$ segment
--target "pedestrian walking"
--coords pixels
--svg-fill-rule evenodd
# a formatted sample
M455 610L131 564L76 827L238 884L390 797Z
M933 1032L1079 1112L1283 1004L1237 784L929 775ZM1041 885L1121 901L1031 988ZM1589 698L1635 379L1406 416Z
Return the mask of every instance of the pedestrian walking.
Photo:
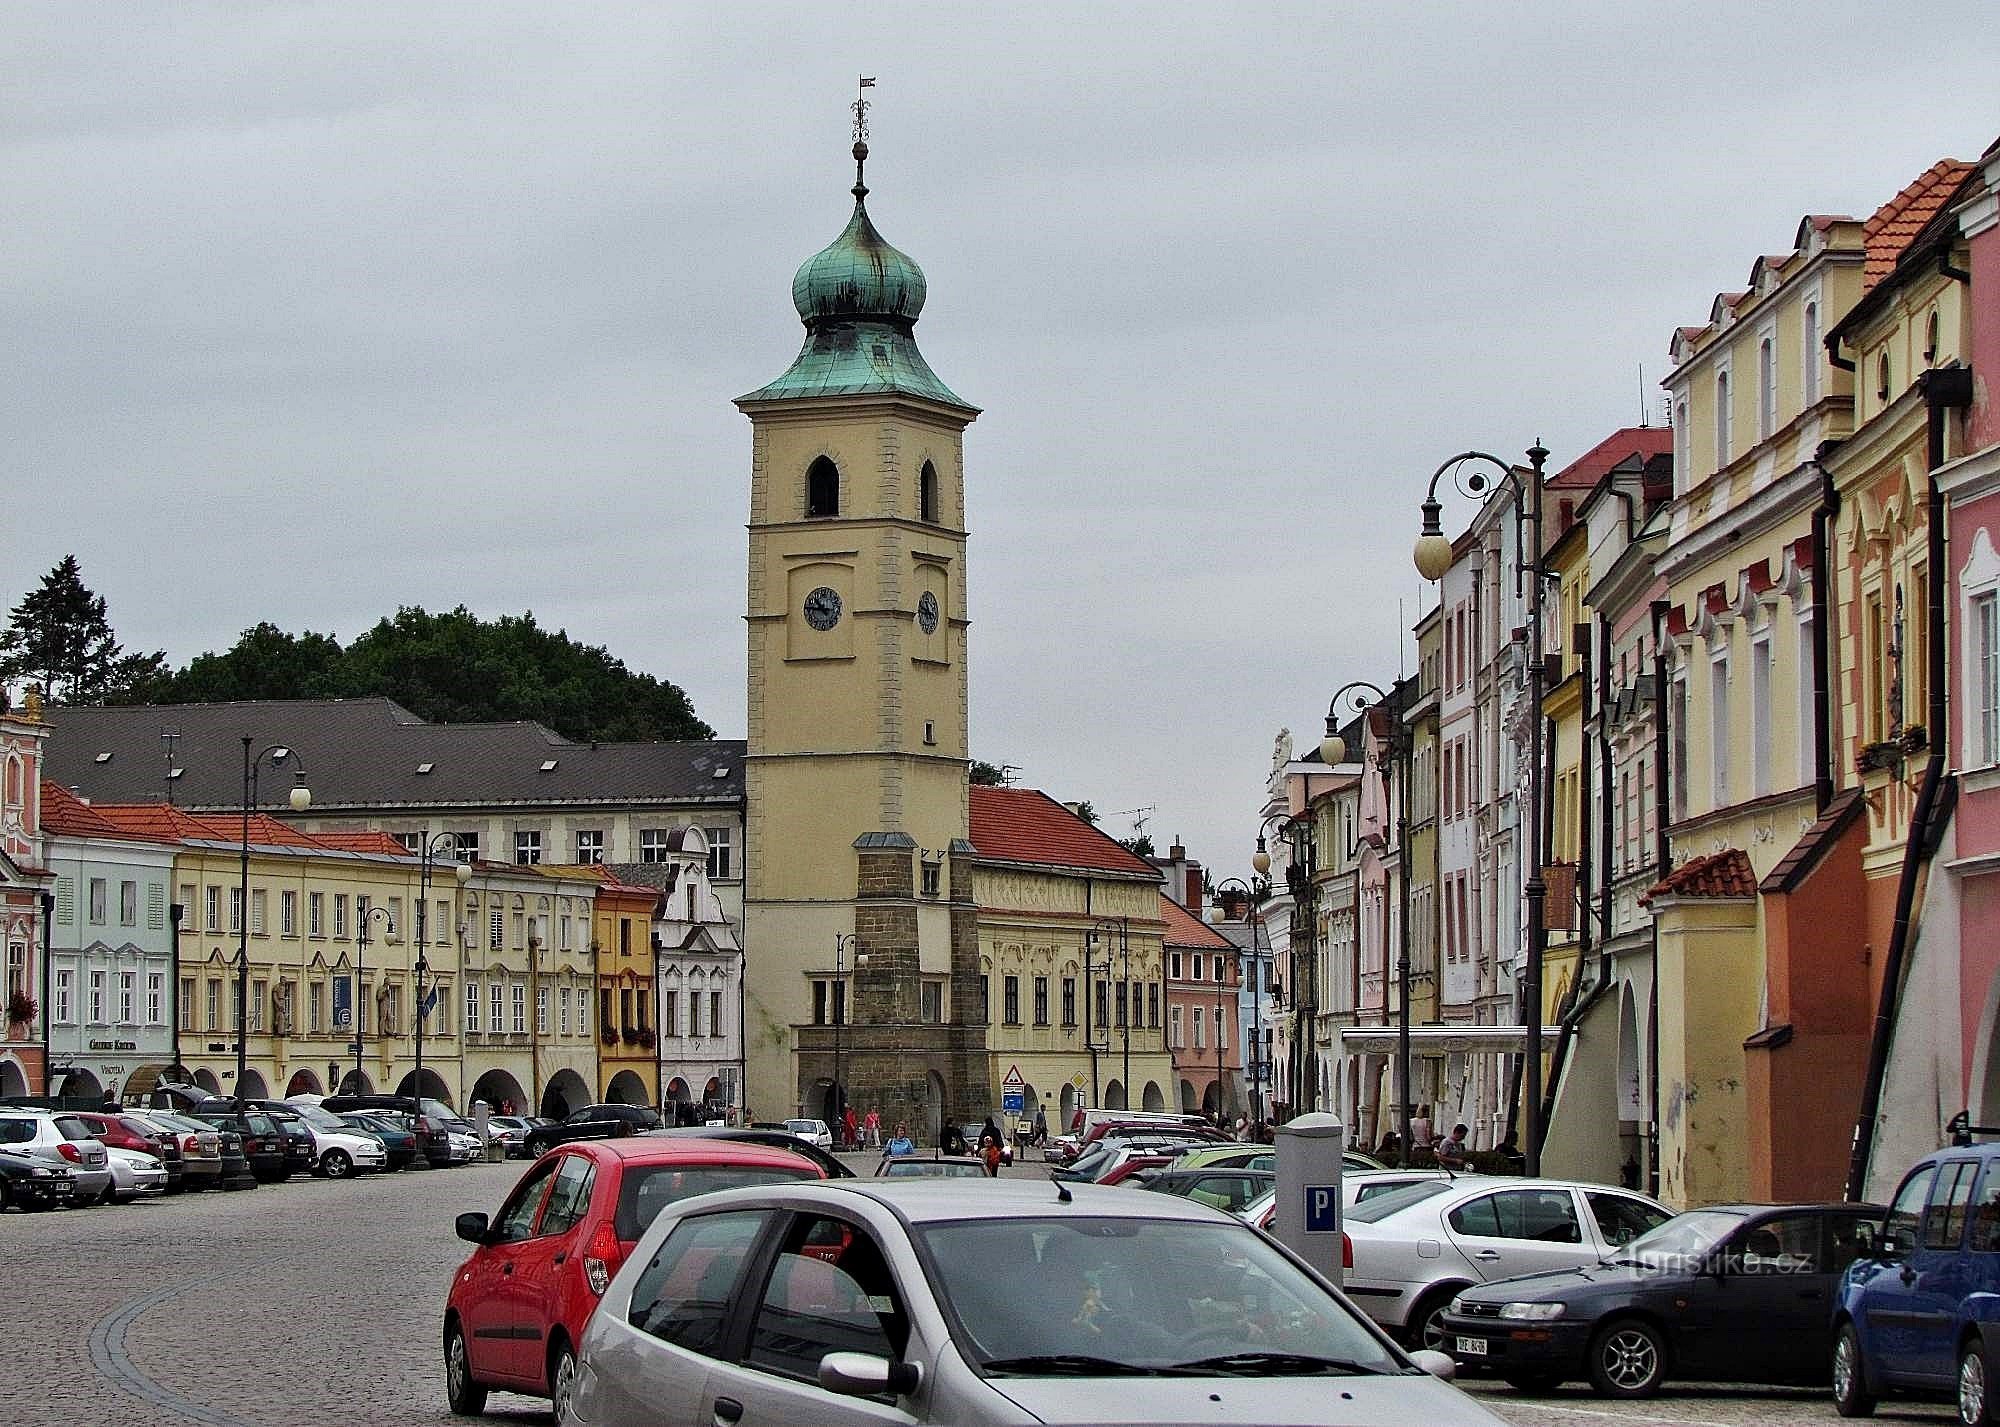
M1047 1141L1047 1117L1045 1107L1038 1106L1034 1116L1033 1127L1034 1143L1039 1147L1045 1146Z
M864 1120L864 1124L867 1146L871 1148L878 1146L880 1142L881 1121L878 1110L871 1107Z
M985 1166L988 1177L997 1178L1002 1156L1003 1141L999 1130L990 1117L981 1131L979 1149L980 1157Z
M850 1149L856 1146L858 1119L853 1108L849 1105L841 1122L842 1147Z

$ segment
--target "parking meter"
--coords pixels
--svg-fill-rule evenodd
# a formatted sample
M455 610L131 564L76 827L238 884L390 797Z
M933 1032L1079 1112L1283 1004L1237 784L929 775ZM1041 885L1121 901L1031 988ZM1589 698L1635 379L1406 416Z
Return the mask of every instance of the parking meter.
M1336 1283L1343 1281L1341 1185L1346 1126L1337 1115L1316 1113L1299 1116L1275 1128L1276 1172L1273 1231L1278 1240Z

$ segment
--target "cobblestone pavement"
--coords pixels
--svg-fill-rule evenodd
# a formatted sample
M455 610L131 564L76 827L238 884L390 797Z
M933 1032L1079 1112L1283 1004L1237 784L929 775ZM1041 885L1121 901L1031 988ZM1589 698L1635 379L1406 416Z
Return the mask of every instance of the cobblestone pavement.
M302 1179L241 1194L214 1193L56 1213L0 1215L0 1246L13 1288L5 1335L18 1385L0 1397L0 1427L85 1421L96 1427L401 1427L452 1422L443 1394L439 1331L445 1291L465 1248L452 1233L457 1212L495 1209L524 1166L520 1162L335 1182ZM1618 1405L1574 1387L1548 1397L1524 1397L1496 1384L1472 1381L1467 1389L1519 1427L1759 1427L1835 1420L1824 1393L1724 1389L1671 1392L1649 1403ZM546 1424L547 1408L534 1400L495 1393L490 1414L495 1420ZM1955 1416L1945 1407L1888 1404L1877 1421L1946 1423ZM1046 1167L1030 1161L1005 1172L1010 1177L1042 1178ZM852 1157L857 1173L872 1174L875 1155Z

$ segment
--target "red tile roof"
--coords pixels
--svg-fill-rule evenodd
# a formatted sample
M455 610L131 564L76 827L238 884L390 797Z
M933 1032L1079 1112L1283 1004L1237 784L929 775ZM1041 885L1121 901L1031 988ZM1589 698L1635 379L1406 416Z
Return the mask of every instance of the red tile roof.
M1592 488L1607 473L1629 457L1637 456L1643 459L1671 453L1674 439L1670 427L1626 427L1616 431L1550 478L1547 483L1550 488Z
M1233 943L1210 927L1179 902L1163 893L1161 897L1161 917L1165 924L1164 943L1168 947L1233 950Z
M1864 289L1871 289L1891 272L1902 253L1946 203L1974 166L1969 163L1945 158L1932 165L1872 215L1864 225L1865 264Z
M1679 867L1643 894L1641 901L1650 903L1656 897L1728 898L1751 898L1757 894L1757 879L1747 855L1740 850L1732 848L1717 853L1693 859Z
M141 836L121 827L107 819L61 784L44 779L41 789L41 827L44 832L59 835L114 838L134 840Z
M1039 790L989 786L970 787L970 839L981 857L995 860L1109 872L1159 875L1152 866Z
M417 854L411 852L399 841L389 834L378 830L361 831L327 831L311 834L311 840L319 845L339 850L416 859ZM253 820L253 836L257 835L259 824ZM264 822L276 822L266 818Z
M243 823L240 814L197 815L167 803L85 805L95 818L125 836L163 842L197 841L235 843L242 839ZM413 858L393 837L381 832L331 832L314 836L260 811L248 820L252 847L290 847L303 850L340 851Z

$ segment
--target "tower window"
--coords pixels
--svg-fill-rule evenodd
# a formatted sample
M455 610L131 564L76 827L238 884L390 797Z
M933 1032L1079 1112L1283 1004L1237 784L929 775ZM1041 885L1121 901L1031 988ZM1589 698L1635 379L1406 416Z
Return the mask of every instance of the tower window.
M836 465L824 455L814 460L807 472L807 518L833 517L839 515L840 493L840 477Z
M1927 368L1934 366L1939 352L1940 342L1940 325L1938 313L1934 309L1928 316L1926 327L1926 337L1923 358Z
M938 523L938 482L936 469L930 461L924 461L920 471L920 520L929 523Z
M1879 401L1885 404L1889 401L1891 388L1891 369L1889 354L1885 352L1879 356L1877 370L1877 396Z

